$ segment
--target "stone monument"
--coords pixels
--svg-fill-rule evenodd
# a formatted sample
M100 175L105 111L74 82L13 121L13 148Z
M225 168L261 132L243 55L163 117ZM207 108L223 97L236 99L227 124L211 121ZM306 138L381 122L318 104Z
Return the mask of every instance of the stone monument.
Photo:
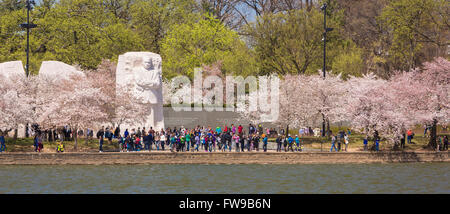
M39 72L39 75L47 75L53 77L51 78L60 79L66 79L70 78L71 75L79 75L83 76L86 75L82 72L78 70L73 66L57 61L43 61L41 65Z
M158 131L164 128L163 104L162 87L162 60L159 54L148 52L129 52L119 56L116 73L116 87L125 87L129 84L131 84L133 88L133 92L135 96L143 101L151 110L151 114L146 118L146 122L139 127L145 127L148 131L151 126L154 130ZM121 131L124 131L127 125L124 124L125 127L121 127Z
M2 74L5 78L9 78L13 76L14 75L21 75L25 76L25 71L23 65L21 61L12 61L8 62L0 63L0 74Z

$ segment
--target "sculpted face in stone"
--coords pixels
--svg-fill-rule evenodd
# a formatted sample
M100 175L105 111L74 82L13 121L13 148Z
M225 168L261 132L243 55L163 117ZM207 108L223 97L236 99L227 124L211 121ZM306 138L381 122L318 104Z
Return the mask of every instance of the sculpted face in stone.
M123 74L118 74L125 77L123 78L125 79L117 80L123 83L134 83L135 95L142 99L143 103L149 103L154 104L158 103L161 98L159 91L162 87L161 72L161 59L159 55L147 53L128 53L124 55L123 54L123 58L119 59L119 64L124 62L124 70Z

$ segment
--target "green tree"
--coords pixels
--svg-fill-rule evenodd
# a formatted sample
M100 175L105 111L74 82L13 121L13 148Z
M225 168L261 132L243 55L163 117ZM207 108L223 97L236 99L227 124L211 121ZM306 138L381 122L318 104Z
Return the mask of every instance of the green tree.
M44 44L46 49L44 59L62 61L69 64L78 64L83 68L94 69L101 63L102 59L116 59L117 56L127 51L136 50L134 51L142 50L142 43L141 38L124 24L119 21L104 5L102 0L68 0L62 1L43 18L39 20L40 30L35 34L42 33L42 40L41 44Z
M163 39L172 27L185 23L194 22L200 18L200 14L196 12L196 3L192 0L169 0L165 1L155 0L138 0L130 7L131 21L131 26L135 32L137 32L141 38L144 38L143 45L145 50L157 53L161 53L161 44Z
M430 60L435 57L447 55L446 50L449 44L450 26L450 2L446 0L390 0L388 4L384 9L379 19L382 26L385 27L388 33L385 38L391 40L391 45L389 49L389 54L387 58L393 65L393 69L404 70L409 70L418 66L423 62Z
M364 67L365 69L364 62L362 56L362 50L356 47L357 46L351 46L353 47L349 47L347 51L342 51L342 53L334 58L332 65L332 72L336 74L341 74L343 79L345 80L349 78L349 76L360 76L364 73Z
M260 74L278 73L283 75L291 73L303 74L306 73L315 73L322 68L323 44L323 14L316 9L309 10L305 9L293 10L284 13L267 13L258 18L255 23L248 28L251 44L255 50L260 69ZM327 19L327 26L334 28L334 31L328 32L327 37L327 70L329 69L333 59L337 56L345 45L345 41L339 34L340 28L340 24L335 18L331 17Z
M0 0L0 14L2 14L8 12L19 10L26 7L26 2L21 0Z
M192 78L193 74L194 68L212 64L221 61L224 69L226 69L221 71L228 74L242 71L246 73L252 72L250 67L253 63L247 61L251 56L250 52L244 44L239 38L236 32L227 28L223 23L207 14L203 18L196 22L190 23L186 23L173 26L172 30L167 35L162 42L163 74L169 79L177 75L186 75ZM241 65L240 70L233 70Z

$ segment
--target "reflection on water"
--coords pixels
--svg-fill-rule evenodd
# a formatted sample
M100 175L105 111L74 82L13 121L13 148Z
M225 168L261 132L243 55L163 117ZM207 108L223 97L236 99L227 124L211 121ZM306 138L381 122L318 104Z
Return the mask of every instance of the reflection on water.
M94 166L90 165L72 166L0 166L0 193L148 193L152 194L167 193L327 193L450 193L449 175L450 169L450 163L416 163L406 164L341 164L325 165L321 164L305 165L110 165Z

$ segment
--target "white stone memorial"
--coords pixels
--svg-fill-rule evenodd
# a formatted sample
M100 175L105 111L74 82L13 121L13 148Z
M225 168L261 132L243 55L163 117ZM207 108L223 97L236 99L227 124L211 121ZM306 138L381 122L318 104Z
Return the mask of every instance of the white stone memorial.
M132 84L134 95L142 100L151 110L151 114L146 119L145 124L142 124L141 128L144 127L149 130L151 126L154 130L158 131L164 128L163 103L162 88L162 60L159 54L148 52L129 52L119 56L116 73L116 87L125 87L129 84ZM125 123L121 129L122 133L128 127Z
M10 61L12 62L8 62L0 63L0 74L2 74L5 78L9 78L15 75L21 75L25 76L25 71L23 65L21 61Z
M84 76L84 73L78 70L73 66L57 61L43 61L41 65L39 72L39 75L47 75L52 77L56 79L66 79L70 78L71 75L79 75Z

